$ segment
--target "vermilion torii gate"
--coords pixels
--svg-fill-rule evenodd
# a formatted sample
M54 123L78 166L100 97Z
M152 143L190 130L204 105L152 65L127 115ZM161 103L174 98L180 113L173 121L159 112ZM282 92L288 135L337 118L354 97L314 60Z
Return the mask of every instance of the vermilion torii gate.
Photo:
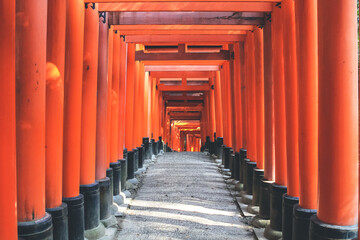
M185 141L188 152L215 145L218 149L228 147L241 157L241 169L230 169L248 174L240 178L243 200L251 206L259 206L258 216L252 220L254 225L265 228L264 236L270 239L356 239L358 229L358 174L359 130L357 17L355 0L198 0L158 1L80 0L18 0L0 2L1 29L0 46L2 55L0 69L2 76L0 83L0 174L2 185L0 200L0 239L83 239L89 232L97 229L99 239L103 234L102 227L115 219L110 210L113 200L125 187L120 185L121 166L127 166L127 179L132 177L142 148L150 152L150 145L158 153L163 143L174 150L183 150Z

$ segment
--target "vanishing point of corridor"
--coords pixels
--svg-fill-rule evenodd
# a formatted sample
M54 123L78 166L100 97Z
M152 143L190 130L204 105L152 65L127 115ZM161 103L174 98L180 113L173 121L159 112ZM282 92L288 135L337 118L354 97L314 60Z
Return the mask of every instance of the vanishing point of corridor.
M222 239L243 239L241 240L253 239L252 233L244 218L242 218L232 196L226 186L223 176L218 170L218 166L203 153L189 152L170 152L158 158L156 163L150 167L143 180L143 184L131 204L126 217L122 225L122 229L118 239L154 239L158 240L163 239L195 239L199 240Z

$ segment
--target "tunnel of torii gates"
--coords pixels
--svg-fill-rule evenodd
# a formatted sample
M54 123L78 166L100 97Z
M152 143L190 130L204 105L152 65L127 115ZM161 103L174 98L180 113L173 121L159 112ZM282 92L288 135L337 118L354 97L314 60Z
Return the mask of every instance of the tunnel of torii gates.
M26 0L4 1L0 3L0 46L1 52L0 79L0 239L84 239L84 235L111 217L110 206L115 197L125 190L125 181L134 177L134 172L142 165L142 161L165 151L208 151L228 164L242 182L245 193L253 196L252 204L260 206L259 219L271 219L266 231L270 239L277 239L282 234L283 239L357 239L358 203L358 87L357 0L239 0L219 1L215 0L141 1L98 0L95 4L89 0Z

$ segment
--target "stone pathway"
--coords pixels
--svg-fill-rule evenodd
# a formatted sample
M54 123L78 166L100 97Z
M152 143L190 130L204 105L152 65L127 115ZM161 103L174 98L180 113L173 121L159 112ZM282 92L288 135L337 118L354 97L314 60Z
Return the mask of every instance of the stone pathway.
M203 153L185 153L165 153L165 155L158 158L157 163L150 167L143 180L143 184L135 197L126 213L118 239L194 239L199 240L204 239L208 240L217 239L238 239L249 240L254 238L251 229L240 215L233 198L226 187L223 177L218 171L218 166Z

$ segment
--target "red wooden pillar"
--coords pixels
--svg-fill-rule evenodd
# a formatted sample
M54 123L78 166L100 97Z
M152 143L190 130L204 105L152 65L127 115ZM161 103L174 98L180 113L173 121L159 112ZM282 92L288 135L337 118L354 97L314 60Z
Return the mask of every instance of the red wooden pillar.
M118 152L118 159L123 159L123 152L125 145L125 122L126 117L125 113L126 107L126 77L127 55L127 47L123 37L121 35L120 37L120 62L119 77L120 75L119 84L119 128L118 126L119 131Z
M141 64L138 60L135 63L135 76L134 81L135 79L134 86L134 97L133 99L134 103L133 118L134 122L133 129L133 148L137 147L139 143L139 140L141 140L140 133L141 135L141 126L143 119L141 119L140 111L141 109L141 103L142 103L141 99L140 92L140 86ZM137 52L141 48L139 44L138 45L137 43L136 48Z
M238 150L243 147L243 133L242 104L242 100L241 79L241 71L245 71L241 67L240 51L240 47L239 43L235 43L234 46L234 111L235 119L234 123L235 129L236 144L235 149L236 151L240 151Z
M142 143L142 138L145 136L144 133L146 122L144 114L144 97L145 99L144 92L144 78L145 76L144 67L143 63L139 62L138 77L137 95L134 96L136 96L135 101L137 107L135 109L136 118L135 122L138 124L133 129L137 129L136 134L136 145L134 146L140 147ZM142 46L141 49L143 49Z
M287 180L286 171L287 167L286 156L286 124L285 101L284 63L283 52L283 48L284 44L283 39L283 20L281 8L274 6L271 21L272 19L272 48L274 91L274 106L275 128L275 182L271 187L271 199L270 220L270 224L265 233L281 237L282 225L282 195L287 192Z
M83 61L84 17L84 5L83 1L69 1L69 4L67 14L66 43L65 68L65 91L64 114L64 163L63 196L67 198L72 198L79 195L80 173L80 161L81 117L82 83Z
M2 183L2 191L0 201L0 228L1 236L5 239L17 239L17 217L16 172L16 118L15 113L16 109L15 100L15 1L2 1L0 4L0 25L2 30L0 33L0 49L2 56L0 66L0 73L3 79L0 83L0 141L0 150L2 161L0 161L0 180Z
M108 106L109 102L108 95L109 82L108 77L108 37L109 39L108 20L107 15L102 12L99 21L99 40L98 63L97 102L97 108L96 131L96 167L95 172L96 176L96 180L106 179L106 170L108 167L108 147L107 149L108 141Z
M205 128L206 122L206 113L204 109L201 113L200 126L201 132L200 130L201 134L200 132L201 139L203 143L206 141L206 126Z
M128 43L127 68L126 97L125 128L125 145L129 152L130 151L131 151L134 146L133 145L133 132L132 134L134 124L133 121L134 103L133 99L134 93L134 87L135 59L135 44L131 43Z
M247 48L246 53L246 58L247 62L246 63L247 85L247 95L248 105L247 103L248 111L248 129L247 133L248 135L247 157L250 161L255 162L257 161L256 140L256 103L255 74L255 59L254 55L255 53L254 48L255 50L255 45L254 32L248 34L246 41Z
M286 142L287 164L287 193L283 198L283 239L291 239L293 234L292 233L293 207L299 200L299 158L298 135L298 107L297 70L296 47L295 22L295 16L294 1L290 0L286 0L282 2L283 20L284 56L284 66L285 88L286 123Z
M252 204L259 205L261 180L264 174L264 150L265 146L264 135L264 63L263 40L263 30L257 27L254 31L254 36L255 60L254 65L256 70L255 72L254 91L256 100L255 103L256 119L255 119L256 139L255 145L256 147L256 167L253 172L253 195Z
M109 168L109 166L111 159L111 145L112 143L111 136L112 126L111 128L112 122L112 98L113 100L112 93L112 85L113 79L112 81L113 72L112 74L113 66L113 38L114 34L113 27L112 25L108 30L108 48L107 52L108 56L107 67L107 80L108 84L107 89L107 114L106 135L107 139L106 144L107 168Z
M275 154L274 147L275 149L274 118L274 100L273 77L272 71L273 67L272 58L272 38L271 23L269 19L265 19L265 23L263 32L264 62L264 108L265 112L264 116L265 126L265 131L264 166L264 177L261 183L260 189L259 206L259 217L263 219L270 219L270 191L271 185L275 178Z
M230 146L229 145L229 141L228 136L229 138L228 131L228 120L227 105L226 88L227 82L225 78L224 70L224 66L223 65L221 66L220 75L221 94L221 102L223 114L222 113L223 121L222 120L223 131L224 145Z
M217 140L213 138L214 134L215 132L216 134L216 116L215 101L215 83L214 78L211 78L209 79L211 87L212 86L214 86L214 88L211 89L209 93L210 107L210 139L213 139L213 141Z
M247 118L246 97L246 82L245 71L246 73L245 64L245 46L244 42L240 42L239 44L240 58L240 70L241 98L241 106L242 132L242 143L241 148L246 148L247 144Z
M149 72L145 72L143 88L144 94L144 105L143 110L144 122L143 137L148 137L150 136L149 132L150 126L149 128L150 119L151 117L149 113L150 99L150 93L149 95L150 90L149 77Z
M321 239L325 238L340 239L350 239L355 238L357 233L358 203L358 146L359 142L358 115L358 90L357 30L357 2L352 0L334 1L318 0L319 68L319 168L319 190L318 211L317 215L311 218L310 229L310 239ZM337 16L335 20L334 13Z
M210 125L211 125L210 120L210 107L209 94L208 92L204 92L204 105L205 119L204 123L205 131L205 135L206 137L209 136L209 137L211 136L211 132ZM203 144L205 143L204 141ZM206 138L205 139L206 142Z
M228 71L227 70L229 85L229 103L230 103L229 107L231 132L231 139L232 145L231 145L234 150L235 153L238 149L237 144L237 128L236 119L237 113L236 108L237 104L236 99L237 99L235 95L239 94L238 93L235 88L236 83L235 82L235 75L237 74L234 72L239 70L239 68L235 66L235 57L234 58L229 61L227 65ZM235 56L234 49L234 44L230 44L229 47L229 51L233 52Z
M69 211L69 238L73 239L83 237L84 223L83 225L84 214L82 209L80 213L76 209L79 203L83 201L83 196L79 194L80 178L81 139L81 113L82 91L83 63L84 26L84 2L81 0L69 1L67 7L65 59L64 98L64 129L63 174L63 201L67 203Z
M118 156L119 126L118 121L119 123L119 90L120 68L120 34L116 30L113 35L113 57L112 72L112 76L111 107L111 127L110 131L111 137L110 159L110 163L115 163L119 160Z
M86 185L94 183L95 179L95 167L96 145L96 123L97 101L98 56L99 26L98 7L97 3L94 10L92 7L88 6L85 11L84 48L84 57L82 99L82 117L81 140L81 160L80 183L82 185Z
M46 151L45 185L46 207L48 212L52 215L62 214L66 205L62 203L63 146L63 127L64 105L64 82L65 48L66 16L66 4L62 4L56 1L48 1L47 36L47 67L46 98ZM57 234L58 226L54 225L54 234ZM67 228L67 225L62 227Z
M281 15L281 11L279 8L275 8L272 17L272 38L272 42L273 46L272 50L273 64L274 98L274 106L275 128L275 183L282 186L287 186L286 167L287 167L286 160L286 132L285 99L284 67L283 50L283 26Z
M221 98L222 93L221 86L220 71L216 71L215 84L215 98L216 124L217 137L223 137L223 119L222 100L222 96Z
M46 208L52 208L59 207L62 203L62 160L63 132L64 98L64 82L56 65L49 62L46 69L46 153Z
M95 181L96 179L95 173L96 171L96 136L97 126L96 122L97 118L97 92L98 70L98 58L99 36L99 25L98 4L88 3L90 4L85 4L85 17L84 40L83 76L82 95L81 147L80 170L80 191L84 196L84 212L86 217L85 222L85 230L93 229L99 226L99 219L100 205L98 204L100 196L99 191L99 183Z
M263 30L257 27L254 32L255 60L255 94L256 102L255 106L256 114L256 160L258 169L264 169L264 143L265 145L264 136L264 63L263 40Z
M264 27L263 35L264 41L263 40L264 48L264 106L265 112L264 116L265 126L265 138L264 175L264 179L268 181L275 181L275 154L274 147L275 149L274 118L274 94L273 77L272 70L273 72L272 51L272 28L270 20L266 20Z
M100 220L111 218L110 205L112 205L113 195L111 191L112 187L112 183L110 177L112 172L109 168L110 152L110 134L109 125L112 119L108 120L111 116L110 109L111 111L109 94L111 93L111 82L112 84L111 75L111 69L109 74L109 64L112 64L112 32L109 33L108 20L108 16L105 12L101 12L99 19L99 40L98 63L98 73L97 96L97 108L96 131L96 163L95 176L100 188Z
M225 86L226 86L225 91L226 105L227 123L226 121L227 127L227 138L228 144L226 144L230 147L234 147L233 136L233 126L234 128L232 114L233 116L232 107L233 102L232 99L232 93L231 81L232 77L230 76L231 72L230 71L229 62L225 62L223 66L224 77L224 81L226 81Z
M50 215L45 213L45 125L46 49L46 35L47 1L16 1L16 16L17 14L16 27L15 53L16 61L16 134L17 184L18 229L20 239L29 224L32 229L31 233L39 234L37 228L40 224L44 229L44 236L52 238L52 227ZM9 7L4 9L5 13L4 17L8 16L11 17L11 4L1 3L2 7ZM2 97L8 96L10 101L6 107L9 107L9 112L14 111L11 108L11 97L11 89L5 89L6 93ZM13 43L9 43L8 48L3 52L14 56L14 52L11 52L11 47ZM5 30L9 30L14 29L10 19L5 19L4 22L10 24ZM9 62L9 68L5 71L11 70L12 63L10 58L5 60ZM11 87L13 84L12 79L5 79L9 80L6 84ZM5 133L15 134L10 127ZM14 159L14 152L7 153ZM11 121L15 115L10 115L8 119ZM14 210L14 204L8 208ZM8 35L1 42L7 41ZM14 135L7 140L14 140ZM33 221L41 219L42 223ZM11 148L6 151L16 150ZM2 161L8 161L8 159L2 159ZM13 75L13 73L9 73L9 76ZM5 116L3 111L1 116ZM4 182L7 185L8 180Z
M298 75L299 121L299 158L301 161L299 165L299 205L294 207L294 212L293 235L295 240L301 239L308 239L308 235L310 221L310 217L316 213L318 196L318 102L318 53L317 20L317 1L302 0L295 2L296 28L296 40ZM307 235L307 238L302 237Z

